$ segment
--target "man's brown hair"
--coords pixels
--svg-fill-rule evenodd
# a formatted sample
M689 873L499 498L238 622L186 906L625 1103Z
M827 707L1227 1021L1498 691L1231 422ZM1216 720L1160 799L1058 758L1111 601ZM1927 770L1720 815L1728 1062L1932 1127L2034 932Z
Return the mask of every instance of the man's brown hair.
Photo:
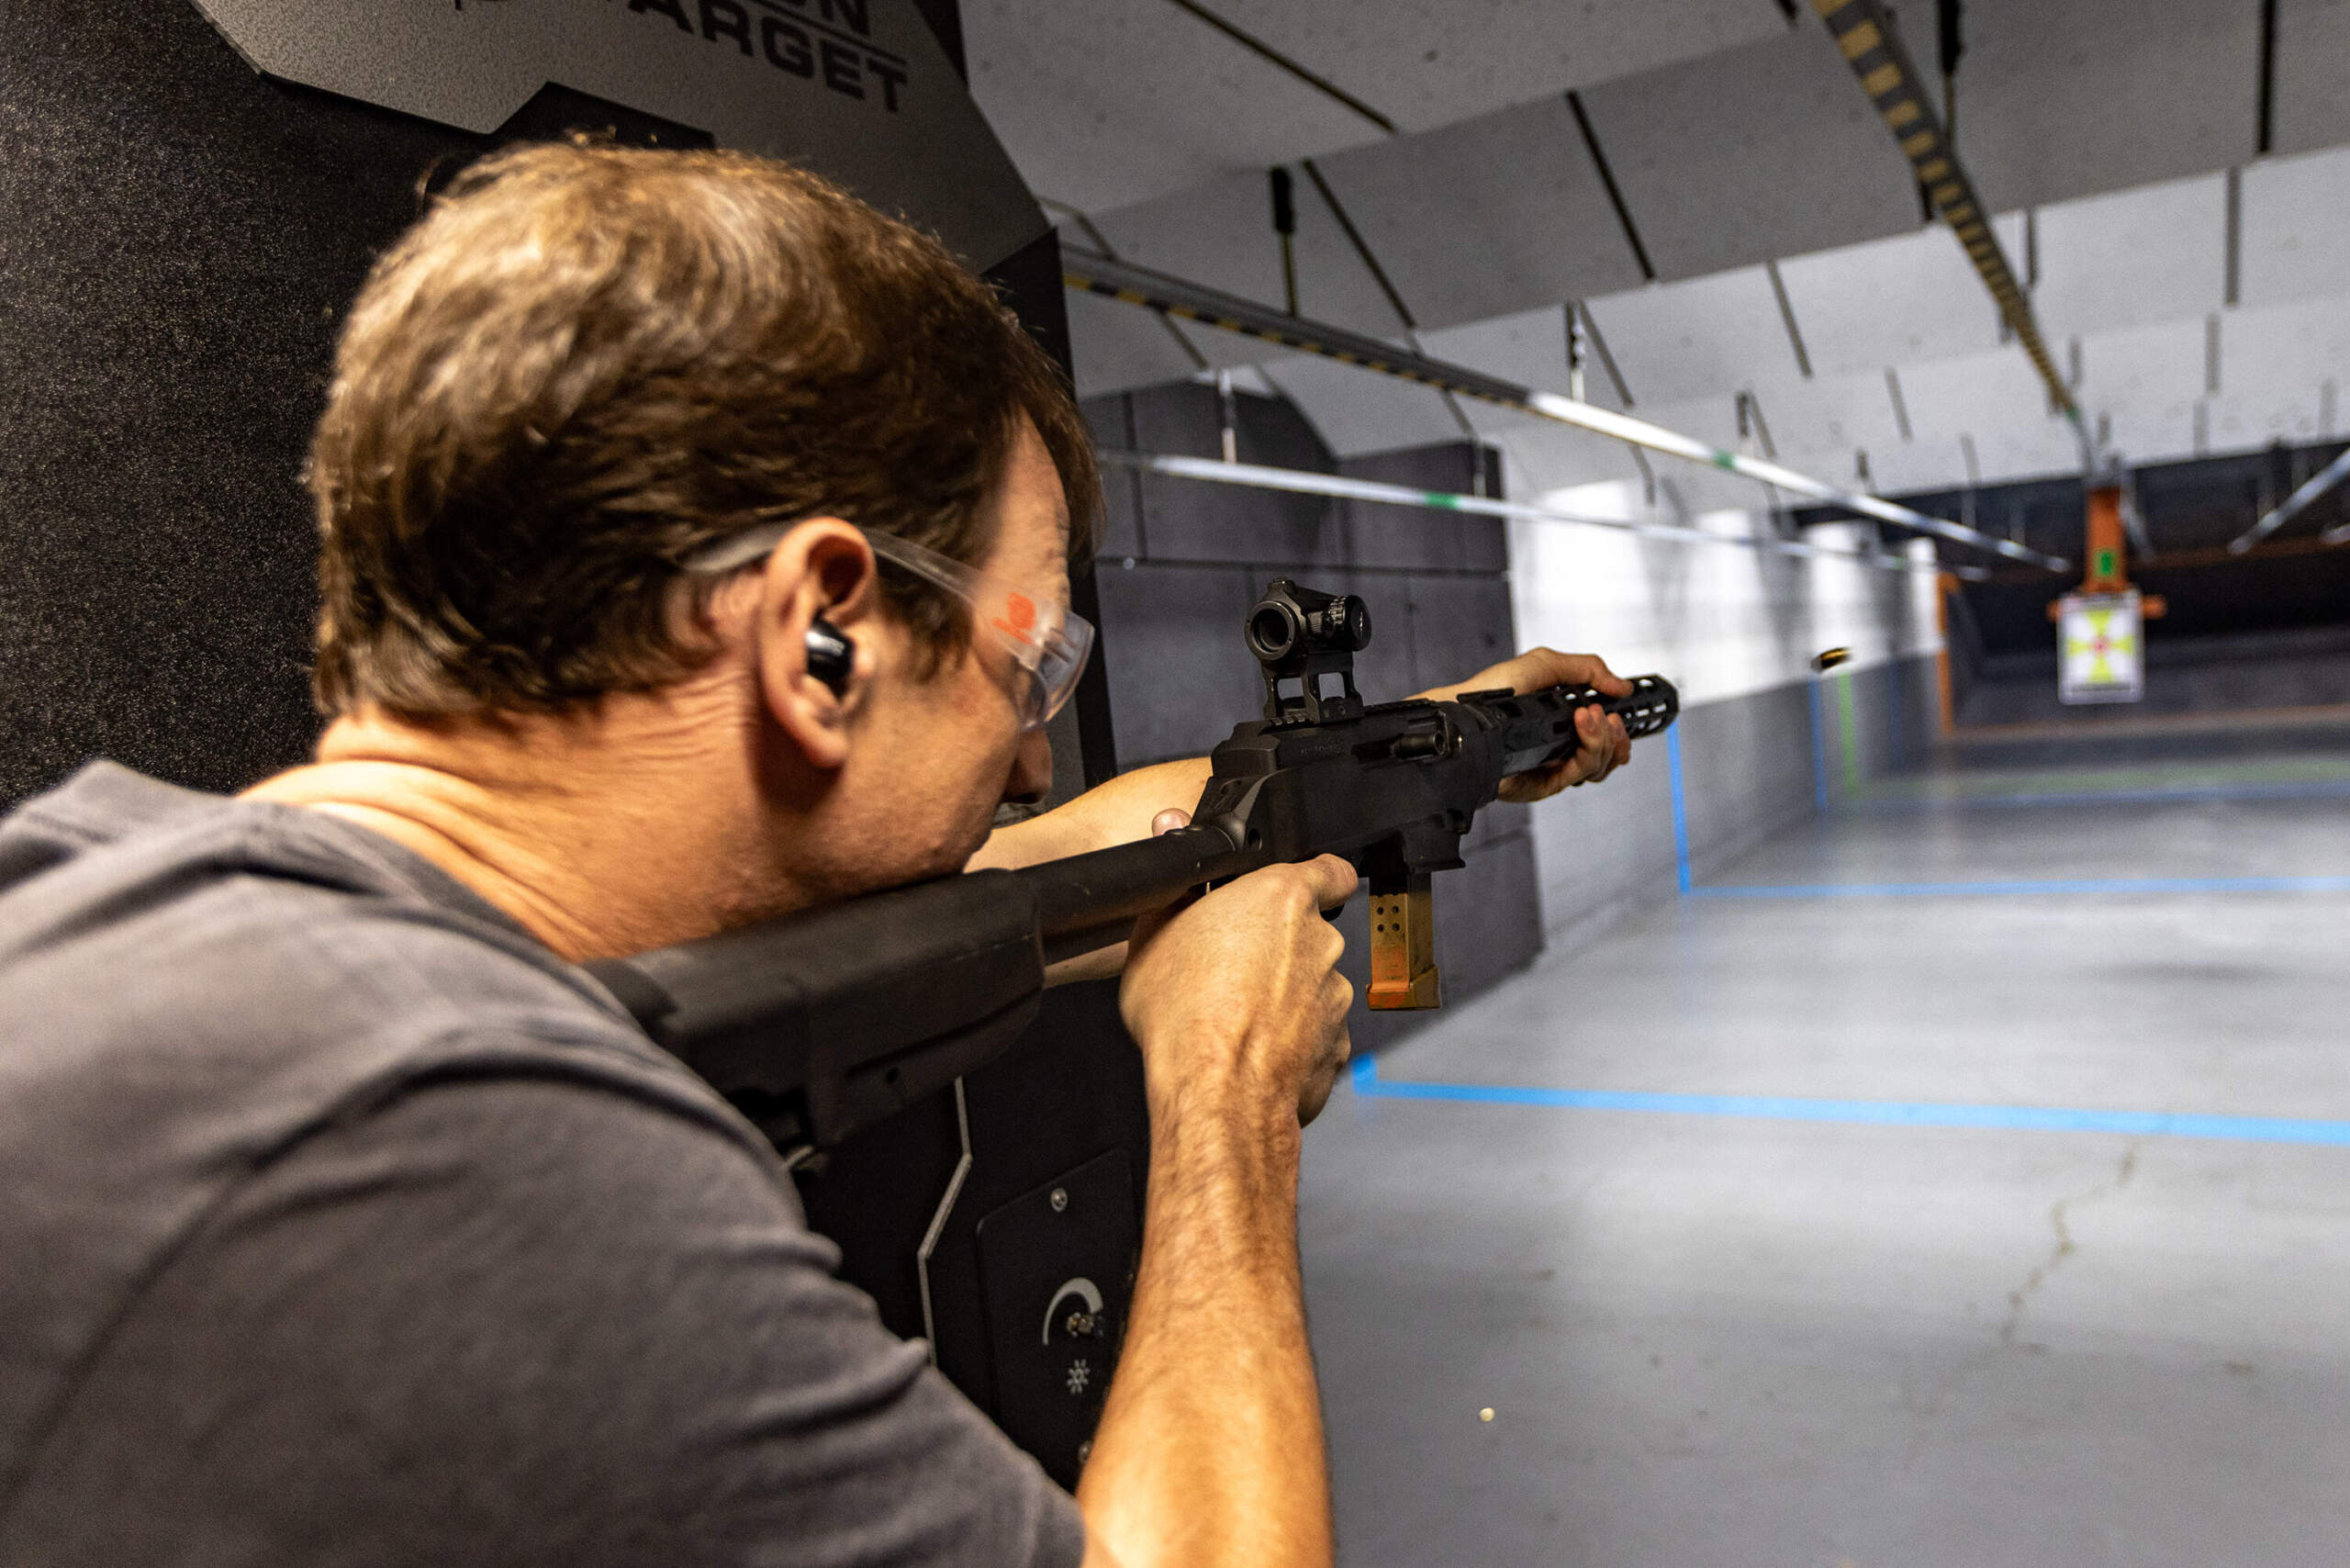
M832 514L977 564L990 546L981 509L1003 475L1024 414L1040 432L1068 494L1074 547L1087 538L1099 490L1089 436L1058 370L992 293L935 241L800 169L744 154L547 143L493 155L464 170L373 270L346 324L308 471L322 532L316 698L330 714L371 702L408 716L560 709L609 693L655 689L693 671L713 650L696 631L701 597L679 589L685 562L713 543L758 525ZM957 602L893 567L881 579L888 602L934 654L957 651L969 628Z

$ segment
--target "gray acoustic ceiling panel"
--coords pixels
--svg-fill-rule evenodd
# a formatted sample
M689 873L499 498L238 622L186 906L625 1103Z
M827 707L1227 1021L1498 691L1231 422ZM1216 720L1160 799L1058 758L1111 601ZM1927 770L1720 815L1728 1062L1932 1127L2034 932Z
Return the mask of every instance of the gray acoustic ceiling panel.
M1280 243L1273 228L1268 174L1259 171L1229 175L1168 196L1097 215L1092 221L1123 260L1281 309L1285 302ZM1294 241L1301 315L1376 335L1393 335L1401 324L1328 208L1302 176L1292 183L1297 228ZM1266 357L1267 345L1225 333L1203 331L1195 338L1213 357L1209 338L1226 338L1247 360Z
M2052 205L2036 217L2039 282L2032 294L2040 323L2061 364L2064 340L2070 335L2203 315L2223 304L2226 253L2224 175L2207 174Z
M1918 426L1914 410L1910 410L1911 437L1905 438L1889 386L1881 372L1865 371L1801 379L1783 376L1755 392L1782 456L1795 453L1818 454L1819 458L1808 470L1820 478L1841 482L1858 481L1857 454L1868 452L1874 482L1881 484L1883 461L1901 447L1914 443Z
M1462 439L1462 432L1438 392L1394 378L1369 374L1333 361L1302 356L1265 367L1266 377L1305 415L1334 453L1344 457Z
M2244 171L2241 299L2245 305L2264 305L2309 297L2338 295L2350 286L2350 148L2262 161Z
M1997 308L1951 230L1939 225L1874 241L1784 261L1779 270L1816 374L1877 370L1911 360L1995 349L1999 342ZM2020 225L2004 221L1998 226L2003 241L2011 242Z
M1505 454L1505 487L1511 498L1548 506L1565 506L1569 499L1562 494L1582 486L1630 483L1637 496L1640 479L1638 464L1625 444L1571 427L1549 423L1505 433L1498 441Z
M1563 393L1568 387L1564 313L1562 307L1553 304L1422 334L1424 348L1435 358L1475 368L1497 377L1536 388ZM1613 409L1620 405L1605 390L1606 376L1595 361L1590 366L1589 388L1593 399Z
M1967 51L1959 73L1956 144L1987 206L2003 211L2215 170L2252 158L2255 150L2259 5L2251 0L1972 0L1965 9ZM2326 62L2326 92L2338 98L2339 53ZM1913 52L1930 53L1930 40L1913 40Z
M2350 5L2342 0L2278 0L2277 16L2273 151L2283 154L2350 142L2350 95L2344 92L2344 65L2350 61Z
M1555 305L1425 334L1424 348L1436 358L1473 368L1539 390L1563 394L1570 391L1563 308ZM1561 428L1556 422L1493 404L1464 399L1460 408L1483 438L1493 439L1506 432L1532 427ZM1620 411L1624 407L1595 352L1586 365L1585 399L1598 407Z
M1158 319L1146 310L1098 296L1071 292L1067 295L1073 364L1079 396L1087 398L1181 380L1192 375L1195 366Z
M2131 326L2101 332L2084 340L2078 399L2106 429L2112 449L2129 457L2168 457L2192 452L2194 405L2205 395L2207 335L2204 321L2199 318Z
M1921 209L1908 165L1865 98L1825 28L1813 22L1781 36L1593 88L1583 99L1659 278L1684 278L1886 236L1919 226Z
M2339 437L2350 424L2350 297L2339 292L2331 297L2300 299L2230 312L2222 319L2221 394L2210 400L2214 447L2243 446L2275 439L2307 440Z
M962 10L972 95L1036 194L1091 212L1132 204L1247 169L1345 147L1382 135L1376 127L1164 0L1100 0L1078 6L1061 0L965 0Z
M2064 420L2049 413L2047 395L2029 360L2013 347L1921 362L1901 369L1904 396L1919 442L1888 467L1887 481L1908 487L1962 482L1967 477L1960 435L1973 441L1981 476L1989 481L2078 470L2078 448Z
M1556 95L1440 129L1333 156L1318 165L1405 303L1423 327L1449 326L1637 285L1641 275L1562 95Z
M1608 342L1639 413L1649 417L1658 406L1716 395L1727 405L1730 393L1762 377L1798 374L1794 350L1764 267L1751 266L1730 272L1631 291L1587 303L1588 312Z
M973 95L1035 191L1091 212L1130 205L1230 174L1374 141L1384 134L1375 124L1167 0L962 0ZM1409 134L1786 30L1785 15L1764 0L1468 0L1433 8L1421 0L1290 0L1251 6L1221 0L1209 7L1382 115Z
M1446 125L1483 113L1787 31L1785 15L1762 0L1585 0L1572 6L1550 0L1459 0L1436 7L1422 0L1281 0L1281 5L1220 5L1216 8L1275 47L1370 103L1408 132ZM1111 9L1132 0L1096 0Z

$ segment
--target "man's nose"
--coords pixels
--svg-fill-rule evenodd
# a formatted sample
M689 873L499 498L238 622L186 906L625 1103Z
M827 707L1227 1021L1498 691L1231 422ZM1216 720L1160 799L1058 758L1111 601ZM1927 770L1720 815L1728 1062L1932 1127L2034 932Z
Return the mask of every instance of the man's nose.
M1040 729L1022 734L1002 799L1009 802L1026 805L1041 804L1050 792L1054 775L1053 758L1048 735Z

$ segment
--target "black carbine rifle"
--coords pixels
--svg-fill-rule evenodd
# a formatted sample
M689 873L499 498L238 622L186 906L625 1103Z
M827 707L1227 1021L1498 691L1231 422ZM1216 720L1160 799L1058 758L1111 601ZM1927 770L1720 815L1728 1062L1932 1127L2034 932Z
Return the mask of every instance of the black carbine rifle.
M1588 686L1561 685L1520 694L1496 690L1366 706L1353 684L1353 657L1371 639L1369 610L1359 597L1321 593L1281 578L1250 610L1244 633L1268 684L1265 718L1242 723L1212 753L1212 775L1187 829L1018 870L990 869L953 876L590 968L655 1038L747 1113L782 1149L825 1149L983 1064L1013 1040L1035 1014L1048 965L1125 940L1136 918L1198 889L1270 865L1334 854L1351 861L1370 886L1372 969L1367 1001L1376 1010L1437 1007L1430 874L1460 867L1460 842L1505 778L1572 753L1577 711L1596 702L1639 738L1666 729L1679 712L1676 689L1657 675L1634 678L1628 696L1608 699Z

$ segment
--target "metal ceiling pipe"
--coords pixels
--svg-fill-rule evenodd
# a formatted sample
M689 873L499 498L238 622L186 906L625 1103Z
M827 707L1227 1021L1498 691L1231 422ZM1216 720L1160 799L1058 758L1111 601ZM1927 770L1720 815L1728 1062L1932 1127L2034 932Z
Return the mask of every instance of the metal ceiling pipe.
M1984 580L1991 575L1982 566L1944 567L1938 562L1912 560L1891 553L1844 549L1770 536L1740 536L1670 524L1588 516L1521 502L1298 470L1185 456L1103 449L1096 454L1105 464L1172 476L1249 487L1543 522L1596 527L1685 543L1736 546L1769 553L1828 559L1845 559L1878 569L1898 571L1950 571L1971 580Z
M1564 423L1643 448L1732 473L1893 524L2057 572L2069 569L2071 562L1767 462L1719 448L1640 420L1425 356L1367 335L1305 319L1290 317L1246 299L1125 263L1064 248L1064 281L1068 286L1432 387Z
M2290 522L2309 507L2350 477L2350 448L2293 492L2283 503L2268 511L2244 533L2229 543L2227 549L2232 554L2244 554L2270 534ZM2333 544L2350 540L2350 524L2324 531L2319 537L2322 543Z

